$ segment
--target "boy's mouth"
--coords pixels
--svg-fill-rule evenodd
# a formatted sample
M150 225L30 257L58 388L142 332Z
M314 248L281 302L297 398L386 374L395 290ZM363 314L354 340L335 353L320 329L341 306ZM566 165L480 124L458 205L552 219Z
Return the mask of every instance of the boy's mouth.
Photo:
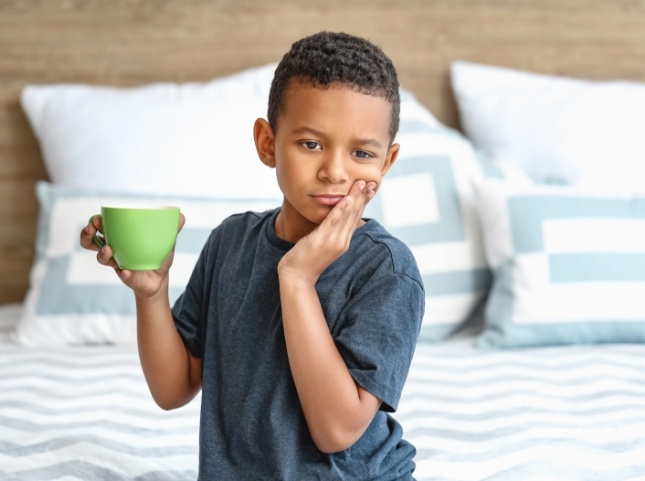
M337 204L341 200L345 197L345 195L337 194L322 194L318 195L312 195L313 199L318 203L324 205L328 205L332 206Z

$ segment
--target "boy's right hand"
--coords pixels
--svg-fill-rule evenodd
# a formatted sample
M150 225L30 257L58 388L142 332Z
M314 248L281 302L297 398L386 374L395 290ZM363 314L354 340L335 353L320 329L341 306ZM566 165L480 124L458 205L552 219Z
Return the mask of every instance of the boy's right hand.
M134 271L121 269L114 258L110 245L105 245L102 249L93 241L98 232L102 232L102 217L99 215L94 215L91 222L80 232L80 245L85 249L94 251L98 251L97 259L100 264L113 268L120 279L124 284L132 289L137 297L150 298L168 290L168 272L172 264L174 257L174 247L171 251L159 269L152 271ZM181 231L185 223L185 216L181 213L178 231Z

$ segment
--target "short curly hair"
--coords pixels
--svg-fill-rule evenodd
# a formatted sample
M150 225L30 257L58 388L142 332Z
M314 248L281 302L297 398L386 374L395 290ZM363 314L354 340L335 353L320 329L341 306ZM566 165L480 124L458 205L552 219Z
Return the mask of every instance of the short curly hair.
M283 113L285 94L291 81L309 82L319 88L327 88L340 85L345 85L359 92L383 98L392 105L389 130L390 142L393 142L399 127L400 105L399 84L396 71L392 62L379 47L365 39L348 34L323 31L304 38L294 43L291 48L283 57L276 69L269 94L268 121L275 132L279 116Z

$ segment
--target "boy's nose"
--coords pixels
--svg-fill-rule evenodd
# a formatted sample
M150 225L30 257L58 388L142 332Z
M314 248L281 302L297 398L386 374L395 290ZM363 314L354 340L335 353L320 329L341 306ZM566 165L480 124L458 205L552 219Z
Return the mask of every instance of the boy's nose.
M345 164L345 160L341 154L330 154L324 158L321 166L320 167L318 177L321 179L333 184L345 182L348 178Z

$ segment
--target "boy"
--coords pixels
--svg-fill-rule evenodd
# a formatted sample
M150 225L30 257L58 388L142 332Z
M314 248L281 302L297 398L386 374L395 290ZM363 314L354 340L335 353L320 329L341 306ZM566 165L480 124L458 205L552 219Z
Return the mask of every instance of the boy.
M253 129L259 160L274 170L284 197L282 207L265 213L246 213L233 216L214 229L201 254L185 292L171 309L168 299L168 275L173 253L157 272L120 271L107 245L97 256L99 263L111 266L136 295L139 351L145 377L156 402L166 410L183 406L202 388L199 478L205 480L412 480L414 447L402 439L401 427L387 412L395 411L410 364L424 310L424 291L412 253L374 221L361 219L366 204L373 198L383 176L395 161L400 147L393 142L399 123L399 92L395 68L381 50L365 40L345 34L322 32L296 42L277 67L269 98L268 121L258 118ZM81 245L94 250L92 238L101 225L100 216L81 233Z

